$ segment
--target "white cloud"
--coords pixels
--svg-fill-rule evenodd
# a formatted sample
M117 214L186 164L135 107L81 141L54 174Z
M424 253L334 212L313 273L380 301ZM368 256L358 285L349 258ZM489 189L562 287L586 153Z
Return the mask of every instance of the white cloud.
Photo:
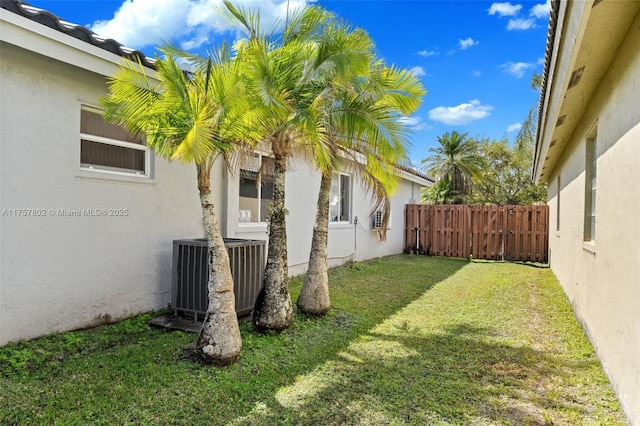
M510 74L518 78L522 78L526 70L534 66L532 63L520 62L508 62L501 65L500 68L503 72Z
M442 106L434 108L429 111L428 115L431 120L441 122L448 125L463 125L473 121L488 117L493 109L493 107L489 105L482 105L479 100L472 100L467 103L463 103L452 107Z
M545 17L549 15L551 7L551 0L546 0L546 2L542 4L538 4L534 6L530 9L530 16L533 16L540 19Z
M191 38L180 43L180 47L186 50L196 49L202 45L210 39L206 31L198 31L196 35Z
M459 42L459 48L462 50L464 50L475 45L479 44L479 42L474 40L470 37L466 39L460 39Z
M514 5L508 2L502 3L493 3L488 10L489 15L509 16L514 18L509 19L507 26L507 30L527 30L536 27L536 19L544 18L548 16L550 12L550 0L545 0L545 2L533 6L529 11L529 18L516 18L523 6L519 4Z
M507 26L507 30L527 30L535 27L535 19L530 18L528 19L510 19Z
M402 117L398 120L405 125L410 129L415 131L426 130L430 130L434 128L427 123L423 121L420 117L413 116L411 117Z
M471 75L475 77L480 77L481 75L481 71L479 70L475 70L471 72Z
M422 50L417 52L418 54L424 57L435 56L439 55L440 54L436 51L435 51Z
M163 39L168 39L174 36L182 36L188 30L184 25L189 9L189 0L161 0L157 1L129 0L123 3L115 13L113 19L93 22L91 29L102 37L111 38L130 47L138 48L155 43Z
M509 133L517 131L521 129L522 125L521 123L515 123L508 126L506 131Z
M497 14L500 16L512 16L517 14L522 7L522 5L513 5L507 1L503 3L493 3L488 10L489 15Z
M139 48L181 38L185 48L195 48L207 42L213 34L234 29L232 25L213 9L222 5L222 0L124 0L112 19L93 22L90 29L103 37L112 38L128 47ZM267 30L276 22L284 23L287 11L287 0L242 0L236 2L248 10L259 9L262 17L262 27ZM292 0L289 5L290 11L303 7L312 0Z
M426 73L422 66L417 66L412 68L408 71L411 72L415 77L419 77L426 76Z

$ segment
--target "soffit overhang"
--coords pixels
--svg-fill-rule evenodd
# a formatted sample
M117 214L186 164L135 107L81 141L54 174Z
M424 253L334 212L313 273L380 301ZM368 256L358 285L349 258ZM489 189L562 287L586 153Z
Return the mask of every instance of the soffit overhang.
M588 107L603 77L608 70L618 48L640 8L640 0L590 0L588 1L564 1L554 4L556 13L553 32L549 33L548 49L545 67L534 162L533 177L536 183L547 183L581 119Z

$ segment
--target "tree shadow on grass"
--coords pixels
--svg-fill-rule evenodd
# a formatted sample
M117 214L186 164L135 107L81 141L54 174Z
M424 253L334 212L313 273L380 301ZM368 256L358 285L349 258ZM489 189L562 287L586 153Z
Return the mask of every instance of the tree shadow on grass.
M459 323L438 334L423 335L416 330L399 330L391 334L371 333L352 343L333 360L328 361L292 384L278 389L273 400L263 403L258 410L235 420L232 424L278 424L282 422L297 424L515 424L519 425L572 424L571 418L581 418L589 409L586 401L576 401L576 397L553 390L547 393L547 383L551 376L562 376L568 373L557 368L557 362L551 354L520 346L512 346L492 340L493 331ZM590 368L591 361L585 361L584 368ZM583 367L572 364L573 369Z
M342 376L356 372L354 379L365 381L370 369L359 371L360 361L349 362L351 346L359 344L363 336L412 302L420 298L434 286L462 269L468 262L459 260L396 256L360 264L357 268L345 267L332 270L332 297L335 307L324 318L308 318L298 314L293 326L281 333L258 334L247 324L242 325L243 349L239 363L221 369L196 363L182 347L169 359L165 352L154 361L145 354L138 355L140 364L132 369L124 369L121 364L136 356L137 352L109 362L104 370L117 371L118 383L103 380L95 386L101 390L102 403L100 407L79 395L77 412L91 412L92 419L109 419L113 422L138 422L150 418L155 423L187 424L195 417L200 424L344 424L340 416L323 418L335 407L333 392L339 392ZM313 404L291 405L286 402L288 389L308 377L314 379L314 395L326 399L316 411ZM92 375L90 371L68 368L74 377ZM144 344L154 347L159 346L163 335ZM146 375L143 381L139 380L140 371L154 371ZM128 383L123 389L113 390L119 383ZM114 353L121 354L127 348L116 348ZM56 396L46 395L45 402L51 401ZM335 402L349 397L347 393Z

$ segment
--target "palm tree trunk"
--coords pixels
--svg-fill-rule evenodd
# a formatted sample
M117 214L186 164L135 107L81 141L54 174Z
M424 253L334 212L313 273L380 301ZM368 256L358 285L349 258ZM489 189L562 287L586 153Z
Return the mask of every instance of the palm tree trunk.
M197 165L198 179L204 226L208 241L208 260L209 264L208 291L208 307L201 332L197 342L197 348L200 355L206 362L221 365L225 365L237 360L240 354L242 344L238 321L235 309L234 285L227 251L215 217L214 207L210 189L210 167L206 165Z
M315 315L322 315L329 311L331 305L329 292L328 277L327 252L330 196L332 177L331 173L323 174L317 203L316 223L313 232L311 249L307 273L306 273L300 295L297 301L297 307L304 313Z
M253 320L256 327L262 331L271 330L281 331L289 327L293 321L293 309L289 293L288 263L286 225L285 192L286 156L274 152L275 162L273 198L269 222L269 235L267 261L262 288L259 293L254 308Z

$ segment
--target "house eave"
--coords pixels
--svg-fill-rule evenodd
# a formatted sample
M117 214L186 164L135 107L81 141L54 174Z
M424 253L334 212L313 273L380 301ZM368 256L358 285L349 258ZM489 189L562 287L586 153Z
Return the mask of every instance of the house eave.
M399 164L395 166L399 173L399 174L403 179L417 184L422 187L428 187L433 185L434 179L418 171L408 167Z
M0 32L0 41L25 49L46 57L92 72L105 76L111 76L125 60L132 60L122 55L118 55L67 34L3 8L0 8L0 21L2 28ZM151 68L149 63L144 62L145 72L151 79L155 80L155 70Z
M550 21L554 31L550 31L545 66L534 161L533 176L536 183L547 183L550 178L566 147L572 139L576 127L581 121L600 82L607 71L618 47L640 7L640 2L632 1L621 2L610 0L590 1L556 1L552 2L552 17Z

